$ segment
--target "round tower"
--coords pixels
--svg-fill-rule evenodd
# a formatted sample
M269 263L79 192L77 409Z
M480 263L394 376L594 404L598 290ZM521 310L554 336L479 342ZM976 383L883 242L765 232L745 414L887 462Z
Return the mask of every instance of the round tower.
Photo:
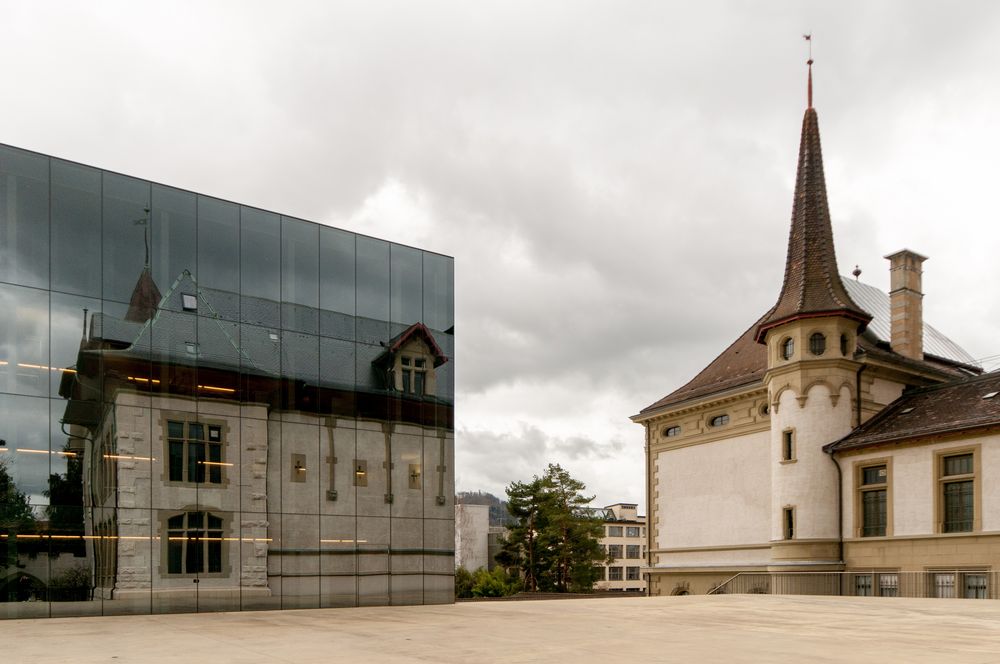
M846 435L854 427L855 387L860 364L853 359L858 335L872 318L852 300L839 278L825 186L817 115L811 100L804 116L784 282L777 302L757 327L756 340L767 346L768 369L764 379L769 395L771 419L771 557L774 568L836 569L840 563L839 480L837 467L821 447Z

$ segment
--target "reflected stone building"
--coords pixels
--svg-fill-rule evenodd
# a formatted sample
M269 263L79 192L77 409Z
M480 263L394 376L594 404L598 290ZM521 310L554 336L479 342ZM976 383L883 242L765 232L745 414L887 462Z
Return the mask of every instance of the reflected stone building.
M0 616L12 617L435 603L452 602L454 565L453 409L454 379L453 262L448 257L0 145L0 300L5 312L0 329Z

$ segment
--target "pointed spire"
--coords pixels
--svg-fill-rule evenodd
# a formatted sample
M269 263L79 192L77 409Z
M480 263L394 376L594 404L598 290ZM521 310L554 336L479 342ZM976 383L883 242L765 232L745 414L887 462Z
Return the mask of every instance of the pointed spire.
M844 287L838 272L824 177L817 112L811 106L811 63L810 59L809 107L804 114L784 280L777 303L759 325L756 334L756 341L764 343L768 329L799 318L826 316L841 316L857 321L862 330L872 318L853 301Z
M150 268L146 266L142 271L133 292L125 319L132 322L143 323L152 318L156 311L162 296L153 279Z

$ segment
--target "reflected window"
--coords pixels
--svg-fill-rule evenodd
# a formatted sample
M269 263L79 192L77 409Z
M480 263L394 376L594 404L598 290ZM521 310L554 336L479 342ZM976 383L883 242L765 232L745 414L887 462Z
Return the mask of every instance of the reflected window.
M171 421L167 421L167 443L168 479L172 482L181 482L221 484L223 480L222 470L226 465L223 460L223 450L222 431L220 426L203 424L198 422Z
M427 362L425 358L419 358L403 356L401 360L402 392L422 396L426 394L426 386Z
M193 312L197 311L198 305L197 298L194 294L182 293L182 307L184 311L188 311Z
M223 519L209 512L194 511L182 513L169 518L167 525L167 573L172 574L222 573Z

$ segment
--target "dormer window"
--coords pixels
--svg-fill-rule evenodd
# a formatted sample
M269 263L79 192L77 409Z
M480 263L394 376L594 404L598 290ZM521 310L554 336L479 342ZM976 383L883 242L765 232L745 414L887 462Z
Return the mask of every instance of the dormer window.
M414 394L418 396L423 396L426 392L427 363L425 358L421 358L403 355L400 359L401 365L402 391L408 394Z
M182 307L184 311L195 312L197 311L197 299L195 295L187 293L183 293L181 297L182 297Z

